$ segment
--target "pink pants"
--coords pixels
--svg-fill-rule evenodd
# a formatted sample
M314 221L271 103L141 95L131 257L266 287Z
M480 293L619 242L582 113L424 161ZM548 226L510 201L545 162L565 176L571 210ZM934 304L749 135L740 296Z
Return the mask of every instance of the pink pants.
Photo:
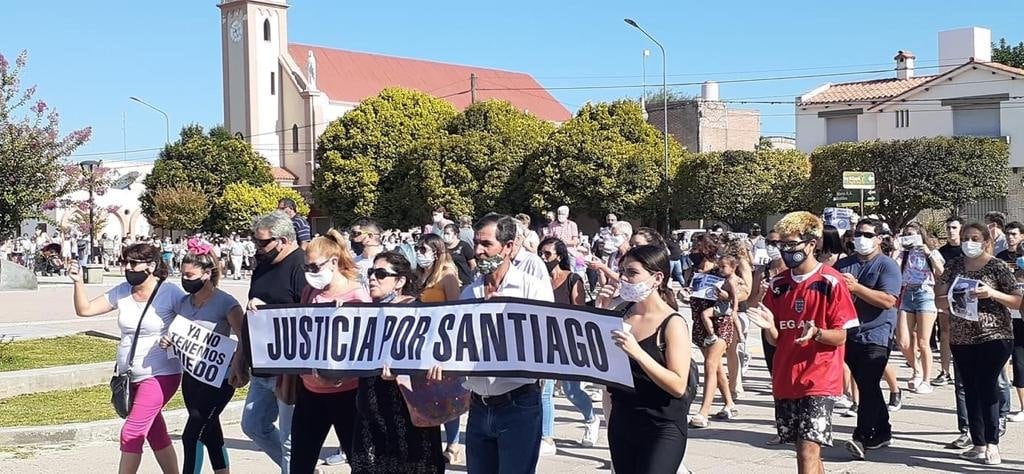
M134 395L133 405L120 433L120 446L122 452L142 454L143 450L143 441L147 439L152 450L158 451L172 445L166 425L161 413L163 407L177 391L181 380L181 374L155 376L137 383L132 383L131 388Z

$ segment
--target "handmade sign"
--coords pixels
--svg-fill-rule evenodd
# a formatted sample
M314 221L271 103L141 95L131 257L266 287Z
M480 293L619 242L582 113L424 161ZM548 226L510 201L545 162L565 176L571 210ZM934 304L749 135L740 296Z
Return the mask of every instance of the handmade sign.
M181 316L177 316L168 327L168 335L171 339L172 345L168 350L181 360L183 370L198 380L215 387L221 386L230 366L232 358L237 346L237 342L228 336L219 334L199 322L190 320Z
M265 374L317 372L331 377L376 375L387 364L394 373L422 372L440 363L445 373L481 376L532 377L565 380L585 380L608 385L634 386L627 355L611 341L611 331L624 329L620 313L586 307L562 305L515 298L496 297L489 300L482 299L443 303L318 305L304 306L263 306L247 315L247 329L253 372Z

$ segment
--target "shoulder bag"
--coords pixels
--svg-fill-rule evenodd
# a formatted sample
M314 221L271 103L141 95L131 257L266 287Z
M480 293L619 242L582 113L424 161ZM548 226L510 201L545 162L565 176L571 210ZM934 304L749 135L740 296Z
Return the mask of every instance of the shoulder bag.
M111 398L111 402L115 411L122 419L127 418L132 406L133 400L133 395L130 390L132 366L137 345L137 341L141 327L142 322L158 291L163 281L161 278L152 292L140 316L134 335L131 347L127 359L127 366L124 372L118 374L117 367L117 363L115 362L114 374L110 380Z

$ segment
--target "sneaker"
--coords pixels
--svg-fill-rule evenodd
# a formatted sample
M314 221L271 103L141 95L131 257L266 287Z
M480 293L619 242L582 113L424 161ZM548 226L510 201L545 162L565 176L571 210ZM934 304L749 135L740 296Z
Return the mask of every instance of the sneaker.
M987 465L997 465L1001 464L1001 458L998 449L998 445L989 444L984 454L983 462Z
M852 404L847 411L842 412L842 416L845 417L852 417L856 416L859 407L857 403L852 403Z
M941 370L940 374L931 381L931 385L936 386L944 386L953 382L948 372L942 371Z
M854 440L850 440L845 443L846 450L852 455L854 459L861 460L865 460L865 449L863 445L860 441Z
M1024 410L1018 412L1008 416L1007 419L1010 422L1024 422Z
M892 442L892 437L881 441L873 441L863 445L865 449L870 450L874 450L883 448L891 446Z
M585 423L585 431L581 443L584 447L592 447L597 443L599 435L600 425L600 419L595 415L592 421Z
M902 407L902 391L898 391L896 392L890 392L889 402L888 405L888 409L891 413L900 410Z
M966 460L975 461L984 461L986 454L986 446L975 446L970 449L959 454L959 457Z
M963 449L971 446L972 442L969 433L961 433L958 438L944 446L947 449Z
M347 463L347 459L344 452L340 451L338 453L327 457L325 460L325 465L331 466L343 464Z
M549 442L542 440L540 443L539 455L543 457L544 456L549 456L557 454L557 448L553 442Z
M842 395L835 400L834 407L836 408L849 409L854 403L846 395Z
M925 381L920 383L917 387L915 391L918 394L928 394L933 393L933 387L927 382Z
M912 379L908 382L908 389L912 391L916 391L917 387L921 384L922 380L923 379L919 376L915 374Z

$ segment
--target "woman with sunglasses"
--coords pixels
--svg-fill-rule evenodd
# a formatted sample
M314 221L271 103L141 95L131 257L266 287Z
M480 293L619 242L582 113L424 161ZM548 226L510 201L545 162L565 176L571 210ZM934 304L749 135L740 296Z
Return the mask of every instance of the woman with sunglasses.
M292 449L291 468L294 473L312 473L318 462L321 450L332 425L339 438L342 452L351 459L356 403L356 392L359 382L357 378L331 379L314 373L301 375L302 382L297 388L294 412L291 425ZM306 248L304 270L308 285L302 293L301 303L322 303L371 302L370 296L357 277L357 270L345 239L338 231L331 229L323 236L312 239Z
M422 236L415 248L419 276L417 282L422 289L420 293L419 300L426 303L433 303L459 300L461 294L459 275L455 265L442 238L436 234L430 233ZM443 424L446 436L446 447L444 455L448 463L453 464L460 462L465 449L459 442L459 435L461 416Z
M569 252L565 244L560 238L547 237L538 246L538 253L546 265L549 272L555 302L560 304L581 306L585 305L586 289L584 281L578 274L571 272ZM583 390L579 381L563 381L559 381L566 397L580 411L584 419L584 434L580 444L586 447L593 447L598 440L600 421L595 413L590 396ZM555 380L544 380L541 396L542 408L542 436L541 455L556 453L553 437L554 423L554 410L553 395Z
M974 223L963 227L961 234L961 247L964 255L948 261L943 274L936 286L937 294L949 294L949 298L938 298L936 302L940 308L950 310L950 342L956 377L964 386L969 429L974 448L960 454L962 458L990 465L1002 463L998 448L1000 437L1000 424L999 407L1000 399L998 379L1011 354L1014 336L1009 308L1018 309L1021 305L1021 291L1017 289L1012 271L1001 261L991 255L994 240L988 228L981 224ZM969 299L976 299L977 314L969 314L965 308L950 308L949 299L960 301ZM954 286L958 278L977 281L977 287L965 290Z
M175 305L175 312L194 323L224 336L241 333L243 312L239 302L233 296L216 287L222 276L220 264L211 253L211 245L202 243L197 238L187 241L188 250L179 261L182 287L188 294ZM202 451L204 446L209 455L211 466L217 474L228 473L228 460L219 416L234 395L235 388L227 379L223 380L220 387L214 387L186 373L182 377L181 389L188 415L187 421L181 436L184 454L183 473L197 473L202 471L203 458ZM171 339L165 335L160 346L165 349L171 346ZM240 359L236 357L231 365L237 364Z
M176 392L181 380L181 365L177 359L169 359L166 352L158 346L161 338L176 315L174 307L186 294L176 285L160 283L168 276L169 268L162 258L160 248L146 243L130 245L123 252L125 276L126 281L89 301L78 262L71 262L68 275L74 283L74 308L79 317L97 316L119 309L118 324L121 336L117 351L117 373L122 374L130 369L131 377L130 391L135 397L120 433L121 454L118 472L122 474L138 472L141 462L144 442L148 440L163 474L172 474L178 471L177 459L161 410ZM136 346L133 360L129 361L128 356L134 342Z
M366 474L444 473L446 459L442 456L440 427L418 427L413 424L404 398L395 377L386 366L380 376L363 377L359 379L356 400L355 438L349 463L352 474ZM413 302L417 293L417 278L409 262L402 254L395 252L384 252L376 256L368 273L369 293L375 303L400 304ZM442 371L439 365L430 369L425 377L429 380L441 381Z

